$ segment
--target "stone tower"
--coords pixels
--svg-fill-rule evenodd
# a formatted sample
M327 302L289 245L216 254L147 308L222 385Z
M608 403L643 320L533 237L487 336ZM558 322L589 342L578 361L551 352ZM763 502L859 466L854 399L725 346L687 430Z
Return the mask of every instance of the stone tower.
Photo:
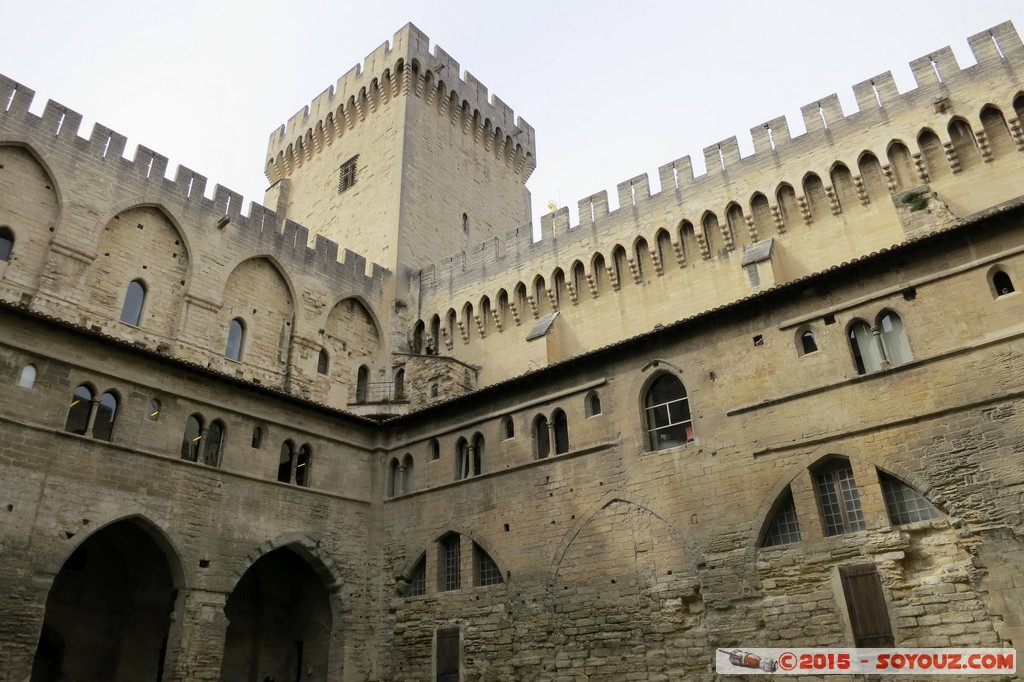
M529 222L531 197L524 185L535 166L534 130L470 74L460 74L460 65L437 46L431 53L427 36L410 23L377 49L270 136L265 173L272 184L266 195L266 205L277 210L279 216L302 224L400 275L396 283L398 299L407 294L410 278L402 275L441 261L493 236L500 236Z

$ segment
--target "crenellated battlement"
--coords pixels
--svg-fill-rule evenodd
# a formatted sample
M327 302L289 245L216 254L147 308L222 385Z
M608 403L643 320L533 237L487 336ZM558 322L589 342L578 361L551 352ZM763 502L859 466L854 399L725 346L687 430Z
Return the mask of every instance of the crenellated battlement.
M528 168L526 178L535 166L536 148L534 130L506 104L468 71L462 72L459 63L437 45L431 51L429 37L411 23L397 31L390 43L386 41L293 116L270 136L267 155L266 175L273 182L291 174L296 167L372 114L381 106L400 96L415 96L451 115L452 124L461 126L488 149L496 148L501 152L508 144L516 159L523 159L515 165L517 173Z
M530 224L509 231L509 238L503 247L505 265L514 271L525 262L534 263L538 273L562 265L555 260L577 242L634 240L643 227L657 228L645 216L657 215L672 205L680 220L688 218L696 225L707 212L722 213L730 199L746 207L745 214L749 218L751 194L759 192L773 198L782 183L799 189L809 173L823 178L825 194L835 194L829 176L837 163L853 169L854 183L863 184L856 164L866 151L882 161L882 169L891 191L895 191L895 170L885 162L893 140L911 146L923 128L934 129L948 150L952 145L946 129L952 119L961 118L985 139L979 113L988 102L1004 113L1016 145L1024 144L1024 135L1011 103L1024 76L1024 45L1011 22L1005 22L967 38L977 63L962 69L948 45L909 62L917 87L901 94L889 70L852 86L859 110L845 114L837 94L831 94L800 107L805 133L793 136L786 116L774 118L749 129L755 152L743 158L735 135L702 149L706 172L696 176L689 155L658 167L659 190L653 193L647 172L617 184L618 208L612 208L606 189L578 200L578 222L572 224L567 206L540 218L540 241L534 242ZM467 261L464 266L452 267L453 259L447 259L436 266L432 280L452 279L448 289L494 274L496 263ZM978 83L1003 84L991 90L978 91ZM911 160L920 166L922 153L914 153ZM801 194L794 198L802 205L808 198Z
M41 154L52 152L61 157L68 155L60 149L71 149L96 163L108 165L111 171L133 181L139 195L160 197L168 210L179 215L187 215L199 225L231 232L245 240L251 248L271 254L283 263L293 264L295 268L309 270L330 281L347 282L361 290L379 289L389 272L375 263L368 267L367 259L319 235L309 248L309 229L289 220L279 221L275 212L256 202L249 202L248 213L243 213L244 196L219 184L214 186L212 196L206 196L207 178L182 164L177 167L173 179L166 177L169 158L140 144L131 159L124 158L127 137L99 123L95 124L88 138L78 136L83 115L53 100L48 101L40 117L29 111L35 95L34 90L0 74L0 123L3 133L2 141L29 142Z

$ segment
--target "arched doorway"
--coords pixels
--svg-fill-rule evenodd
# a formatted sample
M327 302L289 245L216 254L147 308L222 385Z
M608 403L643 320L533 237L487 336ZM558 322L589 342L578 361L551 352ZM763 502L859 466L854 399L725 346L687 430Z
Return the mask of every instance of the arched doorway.
M132 518L113 523L90 536L67 558L52 584L47 600L43 626L33 665L31 682L53 682L66 679L110 680L114 682L159 682L170 677L167 656L173 612L178 599L181 571L176 557L170 556L157 531L140 519Z
M223 682L239 682L262 681L271 677L277 682L326 679L332 621L329 595L320 578L306 560L285 546L258 559L240 579L227 602L225 612L229 621L220 678Z

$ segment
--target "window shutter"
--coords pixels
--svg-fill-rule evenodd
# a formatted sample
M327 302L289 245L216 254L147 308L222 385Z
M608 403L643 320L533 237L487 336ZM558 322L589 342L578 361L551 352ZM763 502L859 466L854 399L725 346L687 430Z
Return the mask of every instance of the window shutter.
M436 658L437 682L459 682L459 641L460 629L455 627L437 629L436 646Z
M872 564L857 565L840 567L840 574L846 602L857 647L894 647L894 640L880 581L876 567Z

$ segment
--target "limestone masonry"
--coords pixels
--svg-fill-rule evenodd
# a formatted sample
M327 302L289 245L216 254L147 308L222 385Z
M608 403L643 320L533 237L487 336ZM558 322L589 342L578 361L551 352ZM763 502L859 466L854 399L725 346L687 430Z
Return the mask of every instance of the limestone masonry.
M918 87L901 94L888 72L854 85L859 112L844 113L835 94L802 107L806 133L792 138L784 117L751 127L755 153L741 159L736 137L705 148L706 175L695 177L686 156L660 167L658 193L644 174L619 183L614 212L604 191L579 201L579 226L564 207L545 216L534 242L527 180L537 163L534 129L410 23L270 135L265 168L270 187L260 206L180 165L168 179L167 158L141 145L125 159L125 137L99 124L81 138L81 115L52 100L35 116L32 89L0 76L0 630L0 681L620 682L714 679L715 650L748 647L1024 647L1024 107L1024 44L1008 22L968 38L977 63L961 69L948 46L910 62Z

